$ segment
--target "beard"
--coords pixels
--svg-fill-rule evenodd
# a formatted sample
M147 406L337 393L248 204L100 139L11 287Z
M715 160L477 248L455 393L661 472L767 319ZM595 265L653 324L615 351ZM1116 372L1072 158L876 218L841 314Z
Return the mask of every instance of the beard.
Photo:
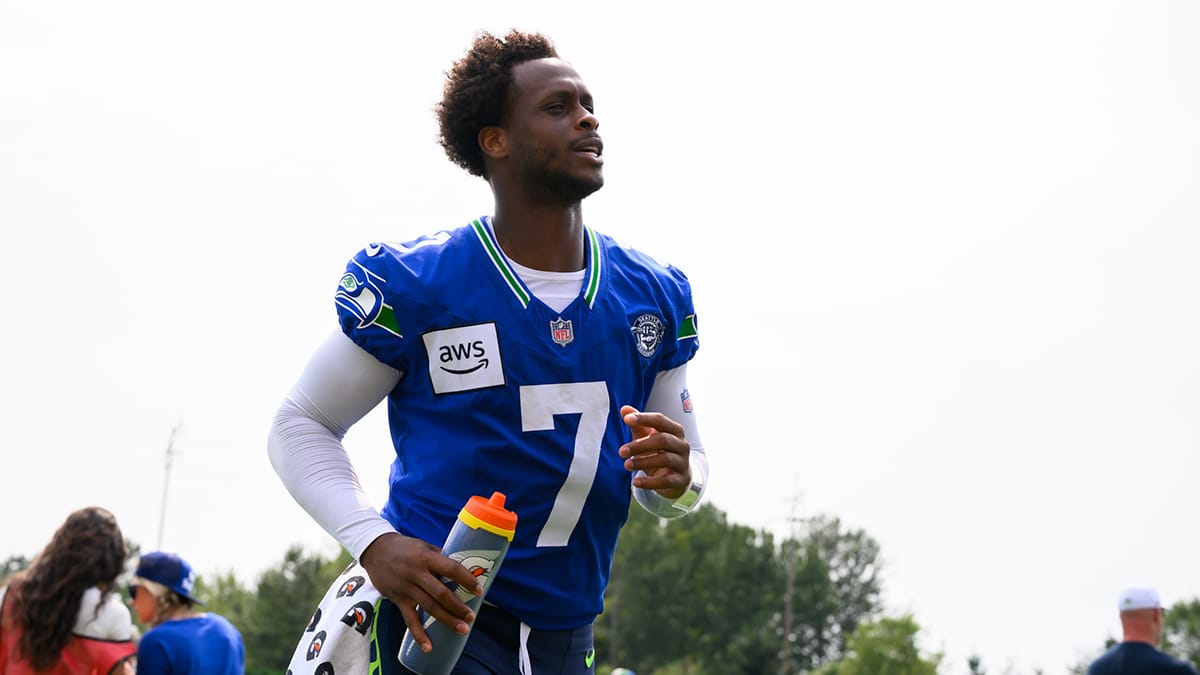
M585 174L573 174L566 168L556 166L549 160L550 154L541 149L531 149L520 156L522 173L529 185L558 201L568 205L577 203L601 188L604 183L603 175L599 169Z

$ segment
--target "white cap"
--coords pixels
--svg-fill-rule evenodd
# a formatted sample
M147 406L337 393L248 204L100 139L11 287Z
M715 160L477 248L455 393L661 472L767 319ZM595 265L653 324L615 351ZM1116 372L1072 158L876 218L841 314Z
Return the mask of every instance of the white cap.
M1127 611L1162 608L1158 594L1154 589L1145 587L1130 587L1121 591L1118 601L1118 607L1121 612Z

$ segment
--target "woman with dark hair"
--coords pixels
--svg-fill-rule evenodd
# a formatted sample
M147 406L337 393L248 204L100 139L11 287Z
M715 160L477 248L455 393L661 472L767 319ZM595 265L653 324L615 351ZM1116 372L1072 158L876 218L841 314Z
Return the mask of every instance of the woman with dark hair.
M127 551L123 536L112 513L100 507L88 507L72 512L27 569L17 572L0 592L0 673L15 675L38 673L72 674L77 673L133 673L136 660L135 632L128 609L113 592L117 578L123 572Z

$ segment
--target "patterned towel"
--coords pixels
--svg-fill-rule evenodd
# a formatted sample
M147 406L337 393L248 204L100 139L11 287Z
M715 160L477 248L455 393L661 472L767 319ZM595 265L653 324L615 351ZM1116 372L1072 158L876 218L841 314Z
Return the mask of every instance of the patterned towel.
M407 672L398 662L399 644L406 628L399 612L391 602L385 599L373 585L365 570L356 561L342 571L324 596L301 637L289 664L288 675L384 675Z

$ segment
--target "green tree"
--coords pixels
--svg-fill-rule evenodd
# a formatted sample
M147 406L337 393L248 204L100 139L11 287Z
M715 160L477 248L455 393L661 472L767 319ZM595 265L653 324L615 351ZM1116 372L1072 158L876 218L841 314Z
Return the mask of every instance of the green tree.
M717 675L781 671L781 659L788 659L788 672L805 672L844 653L846 636L863 620L878 610L880 590L878 578L878 545L861 531L846 531L835 518L819 517L806 521L805 535L776 547L771 533L728 522L724 513L710 504L685 518L665 523L633 505L617 550L602 615L596 626L597 651L602 662L643 672Z
M32 561L27 557L20 555L13 555L0 564L0 585L6 582L9 577L17 572L22 570L29 566Z
M982 664L982 659L978 655L974 654L967 658L968 671L968 675L986 675L987 673ZM1036 667L1032 672L1032 675L1044 675L1044 671ZM1016 675L1010 665L1004 672L1004 675Z
M142 553L141 545L126 538L125 541L127 553L125 569L118 578L116 584L118 589L126 589L132 580ZM133 620L140 625L136 615ZM132 597L128 600L132 603Z
M794 568L791 632L782 642L793 665L792 672L805 672L844 655L847 639L861 622L879 610L881 596L879 545L862 530L845 530L837 518L818 516L803 521L805 535L798 540L783 542L780 566L786 569L790 563ZM786 617L780 617L781 626L787 626ZM777 634L783 639L785 631L781 627ZM789 554L797 557L789 562Z
M936 675L941 659L941 654L924 656L915 642L920 629L911 614L897 618L885 618L860 624L847 640L847 653L843 658L826 664L814 671L813 675L878 675L884 673L891 675Z
M243 584L231 570L212 577L202 575L197 579L195 591L196 595L206 603L205 609L220 614L236 626L244 634L253 624L256 592Z
M198 577L196 593L206 604L206 608L227 618L242 634L246 649L246 675L274 674L284 672L304 629L325 592L336 577L352 560L344 550L332 558L313 553L306 553L300 546L292 546L278 565L262 572L253 588L243 584L232 571Z
M1193 664L1200 664L1200 598L1178 602L1171 606L1165 615L1163 635L1163 650L1175 656L1189 661Z
M315 609L334 578L351 562L350 555L343 550L337 557L327 558L317 554L305 554L299 546L288 549L280 566L266 571L259 577L256 596L251 618L252 628L247 639L247 669L266 670L277 673L284 671L304 628L309 622ZM255 655L250 657L251 639Z
M762 660L774 659L773 648L761 629L769 620L780 579L770 538L745 526L729 525L724 514L708 504L683 519L664 523L634 505L622 534L606 595L605 612L596 625L597 651L605 662L647 673L674 663L683 673L698 672L688 658L703 654L704 674L759 672Z

